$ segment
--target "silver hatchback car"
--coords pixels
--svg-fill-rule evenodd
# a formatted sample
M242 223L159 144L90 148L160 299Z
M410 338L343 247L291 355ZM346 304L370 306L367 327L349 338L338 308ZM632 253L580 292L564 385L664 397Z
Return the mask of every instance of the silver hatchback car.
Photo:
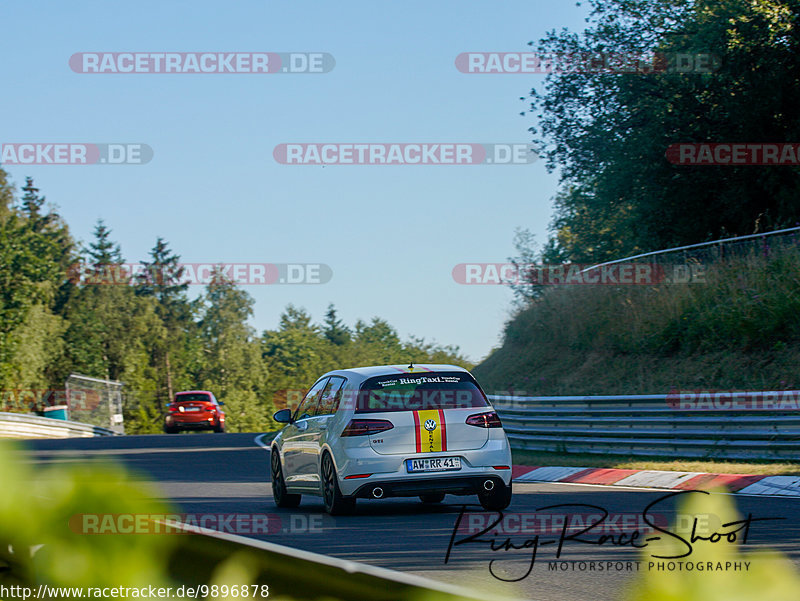
M486 510L504 510L511 501L511 451L499 418L473 376L462 368L450 365L410 365L406 366L377 366L331 371L316 381L295 411L284 409L274 414L275 421L287 424L272 441L270 462L273 497L278 507L297 507L303 494L322 496L326 511L337 514L353 511L357 498L418 497L425 503L440 503L447 494L476 495Z

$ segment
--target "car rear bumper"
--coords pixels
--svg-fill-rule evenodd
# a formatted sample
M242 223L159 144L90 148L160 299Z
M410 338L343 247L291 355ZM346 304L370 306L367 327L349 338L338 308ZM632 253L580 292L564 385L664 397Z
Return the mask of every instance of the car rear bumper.
M487 474L485 475L457 476L386 480L376 479L362 485L357 488L352 495L357 498L369 498L404 497L417 496L432 493L441 493L457 495L471 495L480 493L487 490L487 482L491 482L491 487L501 487L506 485L500 475Z
M341 449L334 456L337 466L340 490L345 496L357 495L359 490L365 487L373 487L379 483L391 484L392 491L408 491L406 495L398 493L393 496L414 496L420 494L417 490L421 487L427 492L447 492L447 488L470 492L453 492L449 494L473 494L479 490L475 487L474 482L482 483L487 479L495 478L504 484L509 484L511 480L511 452L504 440L490 440L483 448L466 451L422 454L398 455L378 455L368 448L363 446ZM429 472L408 472L405 461L409 459L430 457L432 455L438 457L456 456L461 458L462 466L460 470ZM508 469L498 469L503 465Z
M172 428L196 428L200 429L213 427L217 425L217 419L212 415L195 415L187 416L183 415L179 416L173 415L167 415L165 419L165 426Z

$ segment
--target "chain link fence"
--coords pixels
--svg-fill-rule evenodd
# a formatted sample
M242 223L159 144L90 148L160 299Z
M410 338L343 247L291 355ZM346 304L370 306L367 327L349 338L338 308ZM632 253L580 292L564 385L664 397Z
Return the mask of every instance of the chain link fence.
M117 381L100 379L73 373L67 379L65 383L66 399L70 420L111 430L119 434L124 434L124 425L122 405L123 401L123 384Z

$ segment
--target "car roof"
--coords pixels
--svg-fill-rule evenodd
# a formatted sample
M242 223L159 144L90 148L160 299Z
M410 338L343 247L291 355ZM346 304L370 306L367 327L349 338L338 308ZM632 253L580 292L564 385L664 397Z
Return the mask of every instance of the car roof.
M396 365L385 365L351 368L332 371L325 374L325 376L334 375L356 376L359 379L365 379L377 376L387 375L408 374L422 374L429 372L454 371L468 373L466 369L458 366L447 364L414 364L412 365L402 364Z
M175 393L175 396L185 394L208 394L214 396L212 392L204 390L188 390L186 391L180 391Z

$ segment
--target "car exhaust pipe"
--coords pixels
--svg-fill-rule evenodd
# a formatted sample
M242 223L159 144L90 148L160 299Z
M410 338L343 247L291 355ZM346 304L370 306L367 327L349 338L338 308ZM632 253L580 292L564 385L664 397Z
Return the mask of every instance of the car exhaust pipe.
M378 499L382 498L384 496L384 492L382 488L380 487L375 487L372 491L373 498Z
M493 481L493 480L488 479L484 481L483 486L486 491L492 491L495 485Z

